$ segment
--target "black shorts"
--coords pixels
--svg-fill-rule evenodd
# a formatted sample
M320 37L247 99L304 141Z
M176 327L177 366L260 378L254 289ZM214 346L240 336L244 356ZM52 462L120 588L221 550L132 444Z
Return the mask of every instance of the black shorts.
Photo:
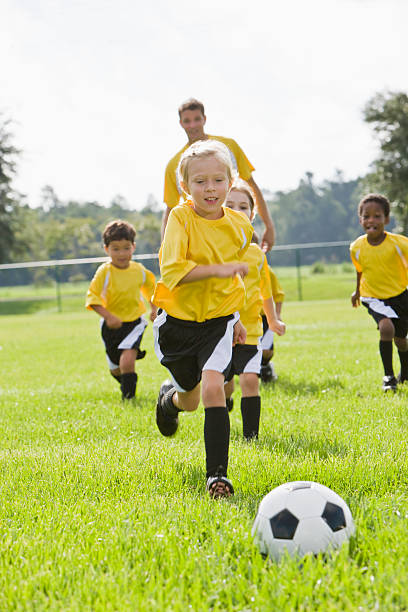
M405 338L408 332L408 291L406 290L398 295L390 298L384 299L362 297L361 300L362 304L368 309L369 314L373 317L377 324L377 328L380 321L385 318L389 318L394 325L396 337Z
M201 322L181 320L168 315L165 311L161 310L154 322L153 328L155 343L155 351L160 363L168 369L171 375L173 383L177 391L183 392L192 390L200 381L203 370L214 370L227 375L230 369L232 354L233 328L239 317L238 313Z
M145 328L148 324L143 317L139 317L138 319L132 322L124 322L120 328L116 329L110 329L102 319L101 331L103 340L105 345L106 355L109 367L111 370L119 367L119 362L121 354L124 349L139 349Z
M274 344L274 332L269 329L269 325L265 314L262 315L263 335L261 341L261 346L262 350L273 350Z
M254 345L242 345L238 344L233 347L231 368L226 380L228 381L232 379L234 375L238 375L244 373L252 373L259 374L261 368L262 350L260 346Z

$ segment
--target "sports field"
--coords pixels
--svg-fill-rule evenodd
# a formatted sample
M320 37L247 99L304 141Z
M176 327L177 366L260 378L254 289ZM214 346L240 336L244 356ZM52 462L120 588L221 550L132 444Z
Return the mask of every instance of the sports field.
M239 408L231 412L230 476L237 494L229 500L211 501L205 492L202 407L195 414L182 416L179 431L173 439L164 439L155 427L154 412L157 390L166 373L154 357L150 324L143 343L149 356L137 364L140 377L136 405L121 403L118 385L109 377L99 334L98 316L78 309L74 312L45 312L0 318L1 393L0 534L0 610L35 610L204 611L208 610L269 611L408 610L408 458L407 454L408 386L394 395L383 395L377 331L363 309L353 310L346 299L284 303L287 335L277 340L275 365L280 378L274 386L262 389L263 408L260 440L250 444L242 443ZM308 557L303 563L289 558L278 564L262 559L249 534L259 501L268 491L287 480L315 480L336 490L349 504L356 523L356 536L349 545L328 559ZM239 406L239 390L234 401Z

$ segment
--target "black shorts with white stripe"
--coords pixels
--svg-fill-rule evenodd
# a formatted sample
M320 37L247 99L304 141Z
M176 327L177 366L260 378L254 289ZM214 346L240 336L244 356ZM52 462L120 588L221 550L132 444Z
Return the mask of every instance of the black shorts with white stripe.
M393 323L395 330L395 335L400 338L406 338L408 331L408 291L404 290L401 294L386 299L382 299L366 297L361 297L361 301L368 310L369 314L373 317L377 324L377 328L380 321L385 318L389 318Z
M108 364L110 369L115 369L119 367L119 362L121 354L124 349L139 349L145 328L148 324L142 316L136 320L131 322L123 322L121 327L117 329L112 329L107 326L105 321L102 319L101 332L105 347Z
M266 315L264 314L262 315L263 335L261 341L261 346L262 350L273 350L274 346L274 333L269 327Z
M203 370L212 370L220 372L226 375L230 369L232 353L233 328L239 317L238 313L216 318L201 322L182 320L171 316L161 310L154 322L153 328L155 341L155 351L160 363L169 370L176 390L181 392L190 391L200 382Z
M226 380L228 381L232 379L234 375L239 375L243 373L250 373L259 374L261 368L262 350L260 346L254 345L242 345L238 344L233 347L231 368Z

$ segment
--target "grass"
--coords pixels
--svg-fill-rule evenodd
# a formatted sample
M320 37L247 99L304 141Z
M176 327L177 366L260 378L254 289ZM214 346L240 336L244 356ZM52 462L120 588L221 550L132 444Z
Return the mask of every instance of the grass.
M242 443L238 388L231 417L230 476L236 489L235 498L215 502L206 497L205 487L202 408L195 414L182 416L179 432L173 439L163 439L154 424L154 406L159 385L166 374L154 357L150 324L144 342L148 358L138 363L139 383L136 405L121 405L118 385L109 377L99 336L97 316L90 312L46 313L1 317L0 468L0 610L139 611L232 610L236 611L293 610L408 610L408 461L406 439L408 389L402 388L394 395L382 395L377 332L363 309L355 311L344 300L289 302L283 306L288 335L278 339L275 365L280 378L274 386L262 388L263 411L260 440L250 445ZM348 502L357 525L356 538L330 558L286 559L278 564L262 559L249 533L260 500L271 489L285 481L311 479L331 487Z

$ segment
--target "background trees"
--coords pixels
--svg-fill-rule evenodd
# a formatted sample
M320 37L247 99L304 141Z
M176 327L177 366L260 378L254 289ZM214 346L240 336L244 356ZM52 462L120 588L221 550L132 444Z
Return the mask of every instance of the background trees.
M10 129L10 120L5 119L0 114L0 262L4 262L10 259L11 250L15 242L15 211L21 197L12 187L12 179L15 172L16 162L16 158L19 152L18 149L11 144L12 136Z

